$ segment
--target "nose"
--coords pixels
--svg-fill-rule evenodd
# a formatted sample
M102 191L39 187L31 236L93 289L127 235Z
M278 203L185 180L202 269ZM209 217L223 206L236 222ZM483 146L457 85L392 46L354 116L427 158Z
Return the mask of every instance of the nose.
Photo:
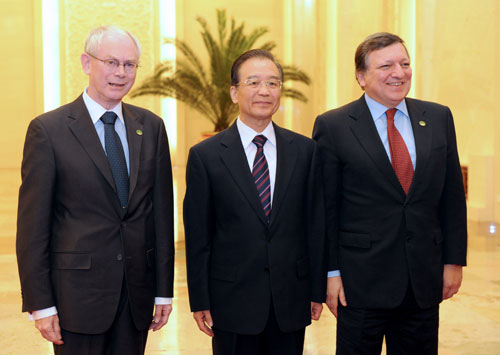
M270 94L270 90L267 86L265 82L266 81L261 81L258 89L258 93L261 95L268 95Z
M115 69L115 73L113 74L120 76L125 76L126 72L125 74L125 68L124 64L120 63L119 63L117 68Z
M392 73L392 76L400 78L400 77L404 76L404 70L400 64L396 64Z

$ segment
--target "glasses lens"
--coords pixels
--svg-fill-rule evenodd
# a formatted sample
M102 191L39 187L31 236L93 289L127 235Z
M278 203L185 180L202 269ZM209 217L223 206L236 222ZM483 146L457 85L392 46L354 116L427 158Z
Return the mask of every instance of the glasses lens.
M276 89L280 87L280 81L278 80L277 80L274 79L266 81L266 83L267 87L271 89Z
M119 64L116 60L104 60L103 62L109 70L116 70Z
M123 65L125 70L127 73L131 73L135 72L137 68L137 64L133 63L124 63Z

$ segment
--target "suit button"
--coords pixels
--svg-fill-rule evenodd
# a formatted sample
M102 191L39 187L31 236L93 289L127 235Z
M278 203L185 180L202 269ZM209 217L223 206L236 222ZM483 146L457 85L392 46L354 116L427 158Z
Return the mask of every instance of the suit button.
M123 259L122 254L118 254L116 258L119 262L120 261Z
M264 271L268 271L267 272L269 271L269 267L267 265L264 269Z

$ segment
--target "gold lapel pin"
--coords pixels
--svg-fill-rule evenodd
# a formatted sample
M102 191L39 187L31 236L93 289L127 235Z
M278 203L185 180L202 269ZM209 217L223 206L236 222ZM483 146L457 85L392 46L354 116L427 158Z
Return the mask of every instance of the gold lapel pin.
M142 130L136 130L136 134L140 136L142 136L143 133Z
M423 127L424 127L426 126L426 122L421 120L420 122L419 120L419 125Z

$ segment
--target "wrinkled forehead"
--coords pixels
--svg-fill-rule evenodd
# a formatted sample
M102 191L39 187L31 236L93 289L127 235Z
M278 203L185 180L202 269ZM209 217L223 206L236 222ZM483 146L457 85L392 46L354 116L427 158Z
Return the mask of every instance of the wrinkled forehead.
M397 42L381 48L374 49L368 52L365 58L365 65L368 70L372 58L376 57L378 59L382 61L398 60L398 61L402 59L406 60L410 60L409 54L406 47L401 43Z
M123 56L129 57L129 59L139 59L139 49L134 40L130 36L125 33L124 34L112 32L113 33L107 33L103 35L102 40L97 49L100 55L106 55L114 57Z
M265 77L281 79L281 75L280 71L276 63L270 59L266 57L253 57L246 60L242 63L238 69L238 75L239 79L243 80L251 78L256 78Z

